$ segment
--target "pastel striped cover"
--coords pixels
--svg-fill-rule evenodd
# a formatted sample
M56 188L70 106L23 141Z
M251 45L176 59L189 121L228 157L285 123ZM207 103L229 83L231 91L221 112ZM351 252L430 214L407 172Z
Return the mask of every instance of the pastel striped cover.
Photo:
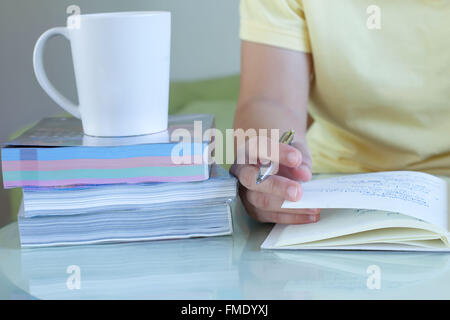
M137 145L112 147L24 147L2 148L2 165L4 188L27 187L46 187L76 185L95 185L125 183L163 182L181 182L206 180L209 176L209 165L198 160L208 147L209 143L192 143L184 148L176 147L185 151L191 149L184 154L180 154L191 161L186 164L177 164L172 161L172 150L178 143L158 143Z

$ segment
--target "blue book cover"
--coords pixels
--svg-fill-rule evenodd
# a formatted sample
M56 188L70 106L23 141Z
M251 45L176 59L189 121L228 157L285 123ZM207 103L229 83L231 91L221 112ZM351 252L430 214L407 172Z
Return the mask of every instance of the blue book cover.
M103 138L84 135L80 120L73 118L46 118L14 140L2 145L2 163L3 179L5 188L24 187L28 186L45 187L126 183L202 181L209 178L209 165L203 156L208 153L211 137L208 130L214 127L214 116L205 114L170 116L168 130L155 134L131 137ZM190 136L190 140L180 140L179 131ZM174 162L173 153L183 161Z

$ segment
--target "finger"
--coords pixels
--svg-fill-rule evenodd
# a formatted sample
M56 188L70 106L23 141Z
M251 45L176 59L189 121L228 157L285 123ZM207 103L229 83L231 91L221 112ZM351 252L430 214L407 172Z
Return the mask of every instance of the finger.
M237 172L239 167L243 165L240 165L236 163L234 163L230 168L229 173L230 171L230 174L236 177L237 177Z
M300 166L296 168L291 168L283 166L280 166L280 168L278 174L278 175L297 181L301 181Z
M258 167L250 165L246 165L238 168L236 172L238 178L241 184L247 189L265 193L268 193L286 200L294 201L298 201L301 196L301 188L299 183L291 180L287 178L275 175L269 176L266 180L259 184L256 183L256 181L259 169Z
M307 181L311 180L312 176L312 160L310 151L307 145L306 140L302 143L298 142L294 142L294 146L301 152L302 156L302 161L300 165L295 170L294 174L298 176L298 178L302 181Z
M296 148L290 145L284 144L281 143L279 147L279 157L280 159L278 163L281 165L288 167L295 168L299 166L302 163L303 159L301 152Z
M248 190L239 187L239 192L241 200L245 207L248 214L253 218L258 221L262 222L266 222L288 224L300 224L316 222L320 219L320 214L300 214L284 212L270 211L263 210L259 209L254 206L248 201L247 196Z
M278 175L283 176L289 179L296 181L301 181L305 182L311 180L312 176L312 172L311 171L308 167L301 164L299 167L295 168L288 168L290 167L281 166L279 170Z
M256 180L259 169L260 168L254 165L233 164L231 168L230 169L230 173L236 177L239 181L239 183L245 187L246 188L253 187L253 185L256 185Z
M267 193L257 192L258 191L246 190L246 197L249 203L257 209L261 209L265 211L273 211L289 213L298 214L316 214L320 213L320 209L287 209L281 208L284 201L284 199L272 195Z
M276 142L268 138L258 137L260 139L268 139L266 140L260 140L266 142L265 148L262 148L262 143L257 143L253 140L248 143L246 152L247 152L248 163L252 164L261 163L267 163L270 161L286 166L291 167L298 167L302 162L302 155L300 151L296 148L287 144ZM278 147L278 152L275 151Z
M300 180L305 182L311 180L312 178L312 171L311 167L305 164L301 164L298 169L296 169L297 172Z
M261 222L267 222L283 224L305 224L317 222L320 218L320 214L308 215L310 214L298 214L282 212L266 211L260 210L256 210L254 214L257 220Z

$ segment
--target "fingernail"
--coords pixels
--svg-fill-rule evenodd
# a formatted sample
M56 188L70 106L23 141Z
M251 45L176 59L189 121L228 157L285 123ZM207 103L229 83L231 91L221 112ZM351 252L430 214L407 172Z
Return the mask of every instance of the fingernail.
M293 200L294 201L296 200L298 191L297 187L291 186L289 187L288 187L287 191L289 198Z
M317 222L319 219L318 215L310 215L309 218L310 222Z
M297 153L293 152L292 152L288 154L288 162L292 164L296 164L298 160L298 158Z

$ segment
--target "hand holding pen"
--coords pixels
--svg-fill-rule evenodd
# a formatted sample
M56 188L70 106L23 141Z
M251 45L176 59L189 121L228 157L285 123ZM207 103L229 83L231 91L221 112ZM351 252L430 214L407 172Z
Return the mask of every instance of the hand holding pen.
M257 175L256 184L260 184L261 183L265 180L271 175L274 174L275 166L273 162L269 162L269 163L261 165ZM294 130L290 129L290 130L284 133L283 134L280 139L280 143L291 145L292 142L294 138L295 132Z
M291 130L281 136L279 144L279 154L268 156L258 150L258 163L265 163L259 166L251 164L234 164L231 169L230 172L238 178L240 183L240 197L249 214L261 222L269 222L295 224L308 223L319 221L319 209L282 209L281 206L284 200L297 201L301 200L301 181L307 181L311 179L311 160L309 150L303 137L296 137L294 140L294 132ZM245 150L248 152L248 147L249 143L247 142ZM268 146L272 141L268 138ZM277 172L273 171L278 168ZM252 156L247 154L248 157Z

